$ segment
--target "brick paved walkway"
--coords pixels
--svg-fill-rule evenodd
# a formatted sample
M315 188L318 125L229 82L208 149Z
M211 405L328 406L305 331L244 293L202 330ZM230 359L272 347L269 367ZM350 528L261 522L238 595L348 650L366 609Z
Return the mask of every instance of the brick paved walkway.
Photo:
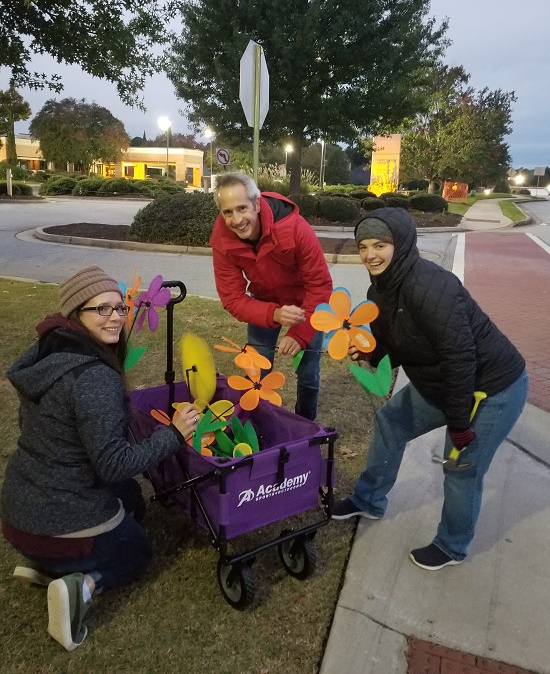
M529 402L550 413L550 254L536 243L525 233L472 233L466 235L465 272L465 285L482 308L517 347L525 358L530 379Z
M408 655L409 665L408 674L536 674L527 670L482 657L471 655L447 648L418 639L412 638L410 642Z
M464 284L482 308L518 348L526 360L530 381L529 402L550 413L550 254L524 233L484 233L466 234ZM420 639L412 638L409 643L408 662L408 674L535 674L519 667L443 647Z

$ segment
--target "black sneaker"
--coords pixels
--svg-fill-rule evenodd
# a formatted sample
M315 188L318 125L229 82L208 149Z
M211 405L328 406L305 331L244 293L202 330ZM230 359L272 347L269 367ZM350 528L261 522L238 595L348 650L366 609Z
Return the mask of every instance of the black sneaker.
M332 519L341 520L348 519L356 516L360 516L372 520L378 520L379 517L358 508L348 496L347 498L335 501L332 510Z
M409 559L420 568L431 571L435 571L448 566L461 564L465 560L455 560L450 557L440 549L433 543L428 546L411 551L409 555Z

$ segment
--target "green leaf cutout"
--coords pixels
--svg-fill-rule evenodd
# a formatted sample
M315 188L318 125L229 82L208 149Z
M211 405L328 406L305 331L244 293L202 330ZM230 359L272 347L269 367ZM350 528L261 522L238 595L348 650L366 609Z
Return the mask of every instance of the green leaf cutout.
M127 349L127 354L124 363L124 371L126 372L136 365L141 358L147 350L147 347L143 346L139 347L134 347L128 342Z
M298 368L305 353L305 350L300 350L294 357L292 362L292 366L295 373L296 372Z
M259 444L256 432L250 420L247 420L244 426L244 430L246 438L245 442L251 446L253 453L259 452Z
M219 449L218 450L219 454L227 456L232 456L234 448L237 443L235 443L221 430L217 430L215 433L215 439Z
M348 366L357 381L365 390L381 397L386 396L389 392L392 380L392 369L389 356L385 356L380 362L375 372L372 372L365 368L354 364Z

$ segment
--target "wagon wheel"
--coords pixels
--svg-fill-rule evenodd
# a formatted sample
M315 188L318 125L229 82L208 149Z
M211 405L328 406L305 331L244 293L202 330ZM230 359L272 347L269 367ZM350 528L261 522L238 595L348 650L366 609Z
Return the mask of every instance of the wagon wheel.
M231 565L225 564L221 559L218 561L217 572L218 583L226 601L234 608L242 611L252 604L255 592L255 578L249 565L245 563Z
M315 572L317 561L317 556L315 546L312 540L304 535L299 537L282 542L278 544L278 550L279 556L287 572L292 576L300 580L304 580ZM287 535L290 531L286 530L281 533L281 537Z

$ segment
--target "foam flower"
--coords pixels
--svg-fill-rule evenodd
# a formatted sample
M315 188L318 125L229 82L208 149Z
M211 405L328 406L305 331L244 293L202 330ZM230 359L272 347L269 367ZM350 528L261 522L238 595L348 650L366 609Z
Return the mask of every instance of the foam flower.
M165 307L171 299L170 289L162 287L163 280L162 276L158 275L152 280L148 290L137 297L135 301L135 305L138 310L144 308L137 320L135 328L136 332L139 332L143 325L145 318L147 314L149 330L154 331L157 329L159 322L159 317L155 307Z
M260 379L260 373L256 370L246 370L247 378L239 375L232 375L227 380L228 385L235 390L246 391L240 398L240 405L242 409L250 411L254 409L258 406L260 399L267 400L275 405L282 406L282 401L281 396L274 390L281 387L285 381L285 376L280 372L270 372L262 379Z
M221 351L235 353L239 354L235 357L234 361L237 366L246 370L249 369L262 369L269 370L272 366L269 360L261 354L253 347L246 343L244 347L239 347L236 343L229 339L222 336L222 340L233 346L215 345L215 348Z
M134 299L139 289L141 281L141 276L136 278L136 269L134 268L131 281L129 287L122 284L125 304L130 308L130 310L126 318L126 328L130 331L136 308Z
M329 299L329 304L320 304L310 318L311 325L317 330L329 333L327 337L327 349L330 356L337 360L341 360L347 355L350 345L354 345L359 350L365 353L373 351L376 345L376 340L366 326L378 317L379 311L377 306L374 302L367 300L358 304L355 308L351 309L351 295L346 288L339 287L334 290Z

